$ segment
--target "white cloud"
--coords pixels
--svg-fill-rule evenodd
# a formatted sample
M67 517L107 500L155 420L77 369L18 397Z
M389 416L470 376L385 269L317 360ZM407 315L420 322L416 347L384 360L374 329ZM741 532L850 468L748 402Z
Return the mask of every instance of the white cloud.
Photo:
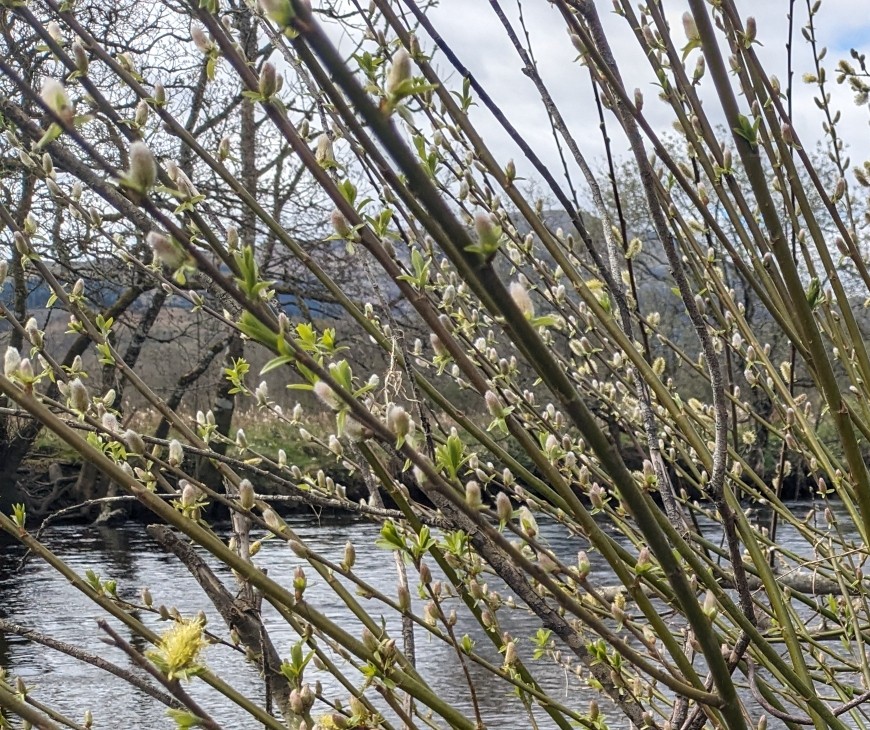
M522 72L520 62L487 0L445 0L428 16L453 49L552 170L561 168L544 109L530 80ZM540 71L583 152L591 161L603 157L603 146L587 71L573 60L576 56L558 11L547 3L528 0L521 5ZM825 0L815 22L819 46L828 46L828 54L824 61L833 108L843 113L838 129L842 137L856 146L849 150L853 164L870 157L867 143L868 109L854 105L850 90L835 83L836 64L853 46L870 48L870 16L857 10L854 0ZM646 116L658 133L669 132L673 114L657 97L653 73L624 19L612 14L609 2L599 1L598 8L627 85L640 87L644 92ZM803 73L814 71L810 49L800 32L807 19L805 2L796 2L794 36L794 127L807 145L823 139L822 124L824 118L812 99L818 88L802 83ZM736 0L742 16L754 14L758 27L758 54L769 71L786 81L787 2L783 0ZM493 119L480 106L471 112L474 120L502 161L515 156L520 170L528 169ZM681 18L686 2L667 3L668 17L678 38L683 34ZM710 78L706 78L701 97L715 119L722 119ZM614 120L608 117L608 125L617 155L627 154L627 145ZM521 36L516 3L503 0L502 6ZM447 61L440 55L437 62L444 71Z

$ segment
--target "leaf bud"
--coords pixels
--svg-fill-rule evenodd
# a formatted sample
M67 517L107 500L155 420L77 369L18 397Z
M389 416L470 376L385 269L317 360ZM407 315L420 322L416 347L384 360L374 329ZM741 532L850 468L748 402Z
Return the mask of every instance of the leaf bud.
M295 13L290 0L259 0L260 7L267 17L282 30L290 26L295 16Z
M538 534L538 526L536 520L530 510L525 505L521 506L519 513L520 524L523 531L528 537L533 538Z
M401 611L406 612L411 611L411 599L410 592L407 586L403 585L399 585L397 590L398 604Z
M379 642L371 631L371 630L364 626L361 633L361 638L364 645L369 651L374 652L378 650L379 646Z
M419 574L422 585L428 585L432 582L432 577L431 572L428 566L425 562L421 562L419 570Z
M582 550L578 552L577 561L577 568L580 580L585 580L591 570L591 563L586 552Z
M307 587L307 579L304 570L301 566L297 566L294 572L293 585L297 600L301 600L302 595Z

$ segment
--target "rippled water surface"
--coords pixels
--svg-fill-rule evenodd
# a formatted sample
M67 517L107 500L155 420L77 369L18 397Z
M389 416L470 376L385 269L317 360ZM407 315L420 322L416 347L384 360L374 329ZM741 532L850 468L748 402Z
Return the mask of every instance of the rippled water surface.
M142 586L149 586L156 602L177 607L185 616L204 610L216 632L225 635L224 626L202 591L176 559L163 553L139 525L118 528L52 527L45 535L46 544L80 574L91 568L103 578L117 579L120 596L135 600ZM95 716L95 727L136 729L174 727L160 704L105 672L18 637L0 632L0 667L25 679L34 697L77 719L89 708ZM128 667L130 663L120 651L102 643L96 623L101 611L48 566L33 558L19 575L15 573L23 552L18 545L6 545L0 555L0 616ZM368 523L310 516L291 518L291 525L312 549L340 562L345 541L352 540L357 547L356 571L373 585L394 593L397 572L391 553L373 546L379 528ZM430 641L417 630L418 669L438 693L471 717L469 694L455 654L442 643ZM532 727L517 700L482 670L470 664L478 701L487 727L511 730ZM205 656L209 668L252 699L263 703L262 683L255 668L238 661L238 655L225 647L211 646ZM539 680L560 702L583 711L594 694L575 679L549 666L539 672ZM189 689L228 730L256 726L248 716L195 680ZM299 561L283 543L266 541L257 561L272 577L290 588L293 571ZM310 569L306 598L332 619L358 631L355 624L348 624L346 609ZM280 655L285 656L296 636L269 607L264 608L266 621ZM503 619L506 628L516 637L530 637L540 625L534 617L515 610ZM556 552L569 556L587 547L581 539L570 539L546 524L542 530ZM487 654L479 629L460 611L457 635L468 633L478 640L477 648ZM310 682L320 679L328 689L336 685L312 668L305 678ZM608 583L604 569L593 554L593 569L599 582ZM114 624L122 635L144 651L145 646L120 624ZM143 619L158 632L167 626L150 614ZM376 618L381 615L377 604L360 599ZM394 618L386 617L392 636L399 636ZM500 658L491 651L489 657L500 664ZM623 725L614 715L614 728ZM234 585L224 569L220 574ZM349 674L358 685L359 675ZM335 693L346 701L346 693Z

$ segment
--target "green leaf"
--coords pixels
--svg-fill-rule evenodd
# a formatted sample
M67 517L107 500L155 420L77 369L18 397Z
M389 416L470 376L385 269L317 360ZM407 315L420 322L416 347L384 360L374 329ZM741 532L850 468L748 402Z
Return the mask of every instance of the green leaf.
M169 708L166 712L167 716L175 721L178 730L187 730L202 726L202 720L197 716L185 710Z
M395 524L392 520L387 520L382 527L380 532L380 536L376 541L376 545L383 548L391 550L396 550L402 552L407 552L407 547L404 539Z
M263 367L260 372L261 376L284 365L292 363L295 361L295 357L288 355L276 357L268 361Z

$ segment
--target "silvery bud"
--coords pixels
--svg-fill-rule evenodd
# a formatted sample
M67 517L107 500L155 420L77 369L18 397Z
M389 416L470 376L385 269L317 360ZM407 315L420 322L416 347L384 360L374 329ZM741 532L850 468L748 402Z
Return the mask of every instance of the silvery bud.
M59 45L63 45L65 41L63 34L60 27L57 22L52 20L46 25L46 29L51 38Z
M107 411L101 415L101 424L105 430L114 435L120 433L120 425L116 415L111 412Z
M40 95L42 100L51 112L61 120L67 124L72 124L74 117L74 109L71 103L65 87L58 80L51 78L46 78L43 82Z
M173 270L181 267L187 259L184 250L172 239L156 231L150 231L146 237L146 242L152 249L154 254L162 264Z
M338 410L342 407L343 402L336 392L324 380L319 380L313 387L314 394L326 405L334 410Z
M530 537L533 538L538 534L538 526L536 521L530 510L525 506L520 507L520 522L523 532Z
M356 554L354 545L349 541L345 543L342 566L345 570L351 570L355 564L356 560Z
M25 383L29 383L33 381L34 375L33 367L30 358L22 358L16 372L17 376Z
M72 45L72 51L77 71L82 75L86 75L89 67L89 60L85 49L79 41L75 41Z
M485 251L489 251L497 249L500 241L500 232L497 226L493 222L492 218L489 214L481 212L475 215L474 221L474 225L480 246Z
M255 501L254 487L249 479L243 479L239 485L239 503L243 510L249 511L253 508Z
M266 62L263 66L259 77L258 86L259 93L264 97L268 99L277 92L279 88L276 67L270 62Z
M32 251L28 239L20 231L16 231L13 235L13 241L17 252L24 256L30 255Z
M170 466L177 467L183 462L184 458L183 446L178 439L172 439L169 444L169 450L168 463Z
M218 154L220 161L224 161L229 157L230 153L230 141L229 137L224 136L220 141L218 148Z
M745 32L745 39L747 47L755 41L757 34L757 24L756 19L752 16L746 17Z
M513 516L513 507L510 499L507 494L500 491L496 498L496 509L497 515L500 521L506 523L510 522Z
M157 177L157 166L153 155L149 147L144 142L136 141L129 148L129 168L124 178L124 182L130 187L139 192L145 193L155 184Z
M214 47L214 43L208 36L202 26L198 25L193 25L191 28L191 38L199 51L205 55L208 55Z
M578 551L577 568L580 579L584 581L591 571L591 564L587 554L585 551Z
M506 644L505 649L505 655L504 662L505 666L511 666L515 664L517 660L517 654L515 641L511 640Z
M150 112L150 107L145 99L139 101L136 107L134 117L134 122L137 126L141 127L145 125L148 119Z
M428 566L425 562L421 562L419 572L420 580L423 585L428 585L432 582L432 577L431 572Z
M705 614L712 619L718 614L718 603L712 591L708 590L706 593L702 609Z
M465 489L465 501L469 508L473 510L479 510L482 506L482 498L480 484L476 481L472 480L467 483Z
M43 343L43 334L39 329L35 317L30 317L25 324L24 329L30 342L37 347L41 347Z
M327 134L322 134L317 138L315 152L315 159L322 167L335 162L332 142Z
M412 69L411 58L408 52L404 47L400 47L394 55L392 61L387 77L385 87L387 94L391 96L395 94L399 91L403 83L411 78Z
M71 407L80 413L86 412L90 404L90 398L86 386L78 377L69 382L69 398Z
M527 319L534 316L534 304L525 285L520 281L514 281L510 283L509 291L510 295L516 305Z
M199 496L199 491L196 486L186 480L182 480L179 484L181 487L181 503L183 507L189 508L194 506Z
M356 233L343 213L339 209L335 209L332 213L330 218L332 226L337 236L342 239L349 241L354 241L357 237Z
M275 511L268 507L262 510L262 518L268 527L275 532L281 532L283 528L283 524L280 518Z
M335 434L330 434L328 440L328 448L335 456L340 457L343 455L343 447L340 441Z
M700 35L696 24L694 18L691 13L685 12L682 17L684 31L687 38L690 42L700 40Z
M131 429L127 429L123 434L122 439L130 451L135 454L140 455L145 454L146 446L144 440L137 432Z
M405 438L413 429L413 423L405 408L400 405L392 404L389 409L387 416L387 423L388 427L399 438Z

